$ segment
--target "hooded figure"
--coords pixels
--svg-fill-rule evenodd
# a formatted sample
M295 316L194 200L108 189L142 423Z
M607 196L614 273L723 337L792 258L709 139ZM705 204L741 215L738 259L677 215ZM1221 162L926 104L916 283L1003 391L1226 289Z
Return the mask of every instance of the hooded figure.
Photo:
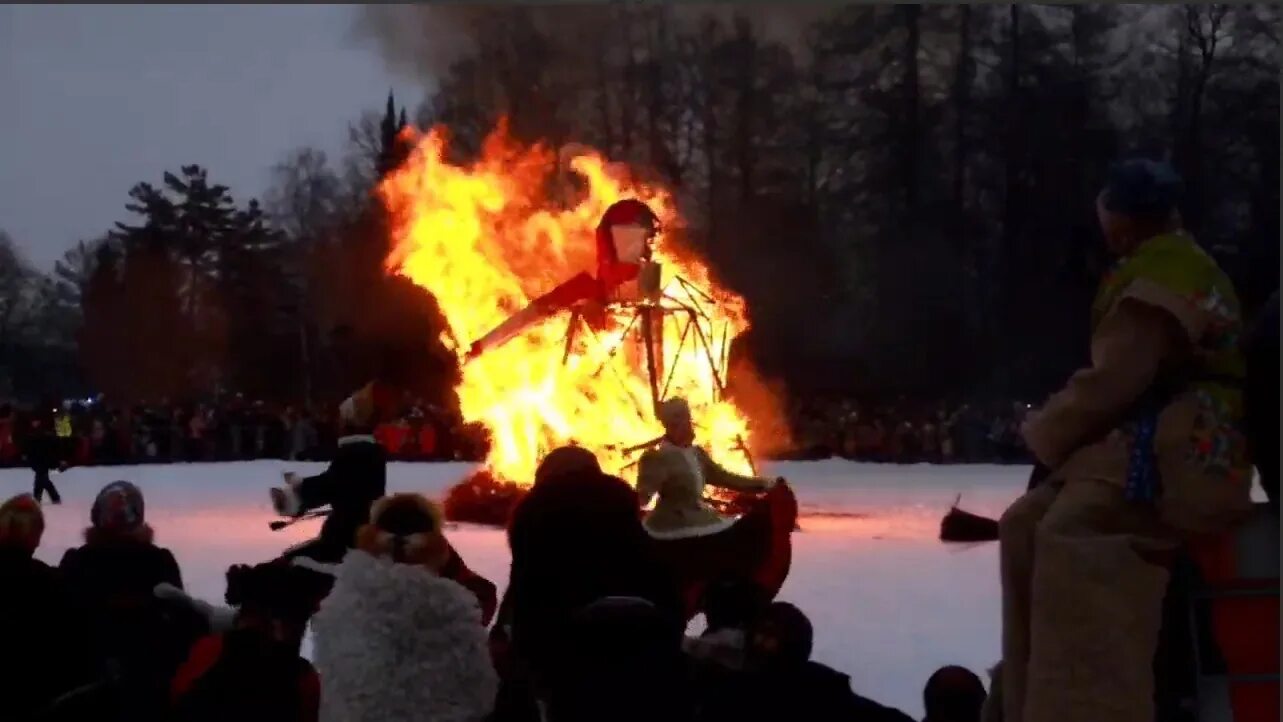
M91 509L91 526L84 531L85 545L67 551L59 566L70 588L87 612L92 648L103 665L118 671L120 713L128 718L147 720L163 713L169 680L193 641L203 632L203 620L164 603L153 594L156 586L163 583L181 589L183 580L172 552L154 544L154 532L145 519L145 504L141 490L127 481L116 481L101 489Z
M635 492L622 480L585 466L544 479L527 494L513 515L508 532L512 558L510 605L511 636L515 654L538 677L562 664L563 633L574 610L602 596L631 596L650 600L678 631L683 624L677 586L654 552L641 525Z
M811 659L814 632L811 622L803 612L791 604L776 602L769 605L752 624L746 667L744 671L710 684L706 690L702 720L709 722L774 722L778 720L804 720L811 722L858 720L870 722L911 722L911 718L900 711L854 693L848 676Z
M1167 164L1137 159L1116 165L1096 205L1106 243L1119 262L1102 282L1093 307L1090 363L1027 419L1021 431L1028 448L1049 473L1006 511L1000 521L1000 566L1003 600L1003 700L1005 722L1130 722L1154 718L1154 660L1171 560L1183 539L1226 531L1250 509L1250 472L1242 430L1244 361L1238 345L1241 328L1239 305L1232 281L1182 228L1176 207L1181 181Z
M230 629L201 638L193 647L185 664L178 670L171 685L174 722L256 722L315 722L319 712L319 678L311 664L300 656L301 641L313 609L308 586L313 580L307 571L287 564L269 563L253 566L234 566L228 569L226 600L237 608Z
M333 588L313 618L314 662L321 677L321 721L326 722L372 722L390 720L409 722L481 722L493 708L498 681L488 653L478 599L461 585L438 575L451 553L443 534L441 509L419 494L396 494L379 501L371 511L371 521L358 531L357 544L338 567Z

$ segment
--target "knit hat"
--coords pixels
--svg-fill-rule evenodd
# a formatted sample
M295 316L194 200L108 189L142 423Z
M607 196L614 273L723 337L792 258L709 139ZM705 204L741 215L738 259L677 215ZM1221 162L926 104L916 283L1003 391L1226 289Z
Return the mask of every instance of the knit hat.
M420 494L400 493L384 497L373 504L370 515L370 522L357 531L356 547L374 556L387 558L399 563L420 564L436 571L444 565L449 556L449 547L443 535L444 515L439 506Z
M1160 217L1168 215L1176 209L1182 189L1182 179L1168 163L1135 157L1118 163L1110 169L1102 197L1102 204L1106 210L1125 216Z
M0 547L17 546L31 553L38 547L44 530L44 518L38 502L30 494L20 494L9 499L0 506Z
M126 481L116 481L105 486L98 494L91 509L91 524L96 528L115 531L128 532L136 530L143 526L145 509L143 495L135 485Z

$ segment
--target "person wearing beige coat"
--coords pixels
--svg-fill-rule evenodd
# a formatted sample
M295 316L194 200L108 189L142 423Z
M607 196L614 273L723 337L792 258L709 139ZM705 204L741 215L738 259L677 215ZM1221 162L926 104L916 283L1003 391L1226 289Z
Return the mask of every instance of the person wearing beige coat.
M655 539L672 539L708 535L727 529L735 520L723 516L703 501L704 487L711 486L738 491L767 491L775 481L738 475L717 464L707 452L694 444L693 426L689 406L682 398L664 401L659 408L660 421L665 426L665 437L658 446L645 452L639 461L637 490L643 507L657 497L655 506L643 520L647 530Z
M1135 722L1154 719L1152 664L1161 622L1161 607L1174 554L1182 542L1229 528L1249 509L1250 478L1240 429L1242 360L1237 350L1239 307L1228 278L1182 229L1175 208L1175 173L1162 164L1133 161L1116 167L1097 207L1107 244L1121 261L1103 282L1094 307L1090 362L1025 422L1021 433L1031 453L1051 473L1004 512L999 524L1003 625L1000 703L1004 722Z

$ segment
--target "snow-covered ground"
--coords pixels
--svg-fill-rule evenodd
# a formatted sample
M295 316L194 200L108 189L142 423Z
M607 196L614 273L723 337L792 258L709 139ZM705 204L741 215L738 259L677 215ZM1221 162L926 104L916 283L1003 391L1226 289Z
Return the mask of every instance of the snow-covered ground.
M801 607L816 624L816 658L851 675L855 690L921 718L921 688L929 674L943 664L961 664L981 673L998 658L1000 629L996 544L946 545L936 539L940 518L960 493L966 510L995 516L1022 492L1029 470L1022 467L973 466L953 467L863 465L832 460L769 464L764 472L789 478L802 504L802 531L794 535L794 566L780 597ZM315 535L319 522L303 522L279 533L268 530L271 513L267 491L287 469L312 474L323 465L261 461L244 463L73 469L55 476L65 504L46 507L47 529L38 557L56 565L65 550L78 543L95 493L116 478L133 481L144 491L147 519L157 531L157 542L174 550L190 593L215 601L222 600L227 566L268 560L287 546ZM471 567L503 587L509 557L501 531L460 524L449 535ZM438 496L471 469L463 464L390 464L390 490L412 490ZM0 499L30 489L29 470L0 470Z

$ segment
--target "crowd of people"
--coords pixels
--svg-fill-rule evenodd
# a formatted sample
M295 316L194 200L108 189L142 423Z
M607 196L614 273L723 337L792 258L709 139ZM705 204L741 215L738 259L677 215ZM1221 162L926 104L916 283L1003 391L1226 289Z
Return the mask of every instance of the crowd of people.
M455 583L440 509L422 495L396 494L378 500L338 568L274 561L228 568L225 605L189 598L179 565L149 524L142 492L128 481L109 484L96 496L82 546L69 550L55 568L35 558L46 525L41 507L30 495L15 496L0 506L0 575L6 582L0 605L9 654L0 655L0 694L8 720L252 721L561 722L596 720L693 720L748 722L785 719L908 722L909 716L855 693L847 676L811 658L814 630L803 610L770 598L751 583L729 580L710 585L702 597L707 627L699 636L689 636L676 587L667 584L648 553L636 496L622 482L590 469L567 469L537 482L550 492L513 518L509 533L513 564L503 610L496 616L474 588ZM923 694L927 721L978 722L986 696L984 683L968 670L948 666L930 677ZM315 644L311 662L300 654L309 620Z
M48 433L54 435L60 461L68 466L249 460L254 459L329 460L341 429L335 406L283 406L234 397L222 403L196 404L143 404L119 408L94 400L22 407L15 404L0 404L0 467L24 465L27 442ZM409 461L476 460L482 458L483 438L476 430L445 411L423 402L405 404L402 412L373 431L392 458Z
M864 462L910 464L999 463L1027 463L1030 459L1019 430L1031 407L1022 402L999 402L984 404L921 403L903 400L885 404L864 404L854 399L795 399L789 413L794 449L788 454L793 458L818 458L839 457Z
M220 404L142 404L120 409L101 402L24 407L0 403L0 467L30 465L26 448L33 437L41 455L51 453L42 435L56 436L57 466L224 461L256 459L329 460L340 432L337 409L332 406L291 405L281 406L234 397ZM810 459L837 457L875 463L1022 463L1029 460L1018 430L1028 408L1024 404L1003 402L985 405L912 404L907 402L877 406L833 398L821 400L795 400L787 413L793 444L777 452L779 458ZM391 459L409 461L474 461L484 457L484 433L446 411L421 401L404 403L400 413L373 431Z

